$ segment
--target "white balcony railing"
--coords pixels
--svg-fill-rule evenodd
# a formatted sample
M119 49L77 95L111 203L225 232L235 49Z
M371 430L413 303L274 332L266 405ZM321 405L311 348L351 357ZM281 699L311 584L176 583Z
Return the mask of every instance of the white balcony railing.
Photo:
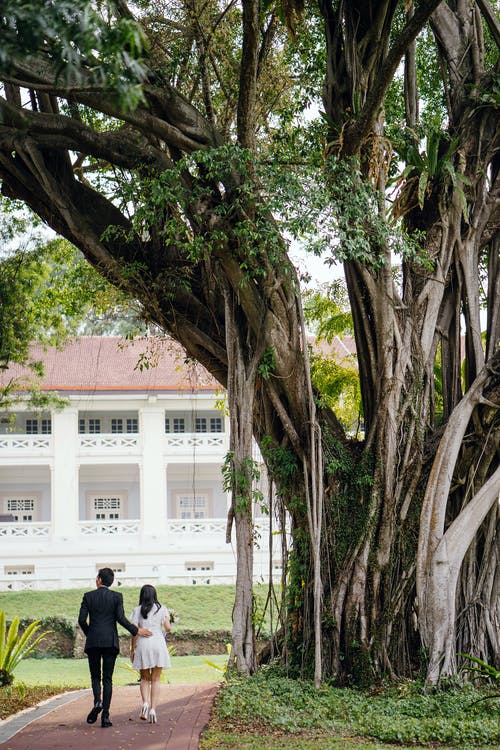
M0 523L0 537L25 537L29 538L38 537L48 537L51 529L51 522L26 522L22 523L10 522L9 523Z
M80 533L87 536L126 535L135 535L139 533L140 529L140 520L118 520L116 521L84 521L79 523Z
M87 451L116 450L120 451L124 449L131 450L137 450L139 443L139 433L124 434L119 433L117 434L83 434L79 435L80 450Z
M214 534L218 535L225 534L227 521L225 519L172 519L167 521L167 535L187 535Z
M227 520L223 519L168 519L166 534L175 536L210 535L220 536L225 535ZM129 535L136 535L140 533L141 520L137 519L132 520L88 521L80 521L78 525L81 535L88 536ZM26 522L22 523L10 522L8 523L0 523L0 537L23 537L27 538L40 537L48 537L51 533L51 522ZM255 529L258 534L262 535L269 530L269 522L267 518L260 518L255 521Z
M52 446L52 435L29 435L21 434L19 435L0 435L0 451L7 451L15 453L21 452L37 452L50 450Z
M165 438L166 446L169 451L180 452L192 451L194 449L199 449L203 451L223 450L226 446L225 433L166 433Z
M167 521L167 534L178 535L200 535L204 534L209 535L225 535L227 524L227 518L222 519L171 519ZM268 518L259 518L254 521L255 531L261 534L268 532L269 528L269 522Z

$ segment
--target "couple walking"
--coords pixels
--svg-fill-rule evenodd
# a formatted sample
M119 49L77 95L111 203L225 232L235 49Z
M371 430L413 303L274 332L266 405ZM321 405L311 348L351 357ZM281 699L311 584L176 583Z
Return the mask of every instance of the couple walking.
M139 605L133 609L130 621L125 617L122 594L110 590L115 574L110 568L103 568L98 571L95 590L85 593L81 604L78 622L86 637L85 652L88 658L94 705L87 717L87 722L93 725L102 711L101 726L105 728L112 726L109 715L112 692L112 680L115 663L119 650L117 622L132 634L131 656L132 666L140 671L140 692L143 703L140 718L155 724L157 720L156 711L162 668L170 666L170 659L163 631L170 632L170 616L167 608L158 602L155 588L150 585L143 586L140 593Z

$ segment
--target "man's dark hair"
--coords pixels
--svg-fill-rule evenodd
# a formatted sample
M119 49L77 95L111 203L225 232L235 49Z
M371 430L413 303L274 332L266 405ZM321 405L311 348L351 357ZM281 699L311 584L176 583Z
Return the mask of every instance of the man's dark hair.
M103 568L98 571L98 577L100 578L103 585L109 587L113 584L114 578L114 573L112 569L108 568Z

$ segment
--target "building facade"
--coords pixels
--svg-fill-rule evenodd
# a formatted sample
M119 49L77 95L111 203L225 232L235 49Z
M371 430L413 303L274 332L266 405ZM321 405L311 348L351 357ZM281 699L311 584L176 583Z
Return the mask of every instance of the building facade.
M98 568L107 565L115 570L118 585L167 584L203 585L235 582L235 546L226 543L226 523L229 495L223 490L222 467L229 447L228 420L220 403L224 401L223 391L204 369L185 361L182 351L170 340L130 342L114 337L82 337L61 350L35 351L33 355L44 363L45 374L40 387L66 399L63 408L38 413L21 403L13 411L0 414L0 590L51 589L89 586ZM268 580L270 567L266 543L255 549L255 578ZM268 518L256 508L257 537L267 538ZM26 378L27 373L15 368L3 374L3 384L12 378ZM280 565L271 565L278 576Z

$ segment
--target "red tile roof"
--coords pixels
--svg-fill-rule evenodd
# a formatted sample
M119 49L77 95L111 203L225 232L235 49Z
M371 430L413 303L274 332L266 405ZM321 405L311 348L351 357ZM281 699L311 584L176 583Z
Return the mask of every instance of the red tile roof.
M184 350L178 343L168 338L138 338L132 341L113 336L82 336L65 345L62 349L50 348L46 349L36 344L31 347L31 358L43 362L45 373L39 384L43 391L78 392L83 393L106 392L213 391L222 387L200 364L186 363ZM324 355L331 354L340 362L349 357L355 361L355 347L353 338L335 338L331 345L309 339L315 349L319 349ZM14 365L0 374L0 387L14 378L20 378L22 382L36 379L30 370ZM145 367L148 361L152 366Z
M43 390L86 393L99 391L144 392L175 391L213 391L222 388L202 366L185 362L185 353L180 345L168 338L142 338L129 341L120 337L101 337L83 336L69 343L60 350L53 348L44 349L39 345L32 345L31 354L33 359L43 362L45 374L39 383ZM35 379L30 370L14 365L0 375L0 384L5 384L13 378L20 378L24 381ZM143 367L148 361L151 367Z

